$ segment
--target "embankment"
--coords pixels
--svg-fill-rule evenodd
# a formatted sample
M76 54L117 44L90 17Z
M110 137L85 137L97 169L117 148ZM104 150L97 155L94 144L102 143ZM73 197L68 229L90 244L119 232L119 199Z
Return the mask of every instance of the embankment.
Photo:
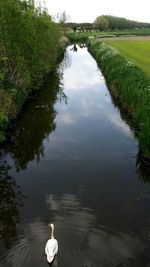
M109 89L114 97L118 99L124 109L129 113L132 118L132 120L138 128L137 134L139 139L139 141L144 158L148 160L150 157L150 109L149 105L150 101L150 78L139 68L132 62L128 60L121 56L118 50L105 43L101 42L97 40L90 40L88 43L89 50L90 52L96 60L102 71L106 79L107 84Z

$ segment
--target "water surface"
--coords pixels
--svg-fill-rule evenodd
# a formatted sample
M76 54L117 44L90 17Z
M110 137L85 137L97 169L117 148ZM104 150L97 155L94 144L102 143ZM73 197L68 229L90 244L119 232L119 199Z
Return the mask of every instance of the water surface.
M16 128L12 141L1 154L0 168L1 172L1 187L0 198L1 202L0 221L0 234L1 238L0 245L0 267L41 267L48 266L44 253L44 247L49 236L48 223L53 222L55 226L55 234L59 244L59 254L52 266L69 267L75 267L79 266L92 267L150 266L150 200L149 169L142 166L139 154L138 143L133 133L111 98L104 79L95 61L88 52L86 48L77 47L77 51L74 51L73 46L69 46L64 59L58 70L52 74L40 93L26 105L16 124Z

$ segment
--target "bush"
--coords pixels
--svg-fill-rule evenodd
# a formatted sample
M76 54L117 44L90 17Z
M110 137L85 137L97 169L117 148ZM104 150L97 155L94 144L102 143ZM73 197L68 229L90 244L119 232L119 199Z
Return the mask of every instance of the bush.
M51 18L46 11L34 6L34 1L28 0L1 0L0 3L0 89L0 112L6 116L8 120L16 116L17 113L20 109L31 91L39 89L45 77L55 66L60 52L60 44L61 30L59 25L53 22ZM6 126L7 123L0 122L2 127Z

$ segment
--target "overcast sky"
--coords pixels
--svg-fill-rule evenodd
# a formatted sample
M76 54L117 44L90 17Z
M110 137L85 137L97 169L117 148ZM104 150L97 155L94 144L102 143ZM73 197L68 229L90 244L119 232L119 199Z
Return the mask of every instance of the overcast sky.
M75 22L93 22L97 16L102 15L111 15L123 17L143 22L150 22L150 0L75 0L77 1L69 0L46 0L44 1L48 10L51 15L55 15L56 13L66 11L66 12L70 17L70 21Z

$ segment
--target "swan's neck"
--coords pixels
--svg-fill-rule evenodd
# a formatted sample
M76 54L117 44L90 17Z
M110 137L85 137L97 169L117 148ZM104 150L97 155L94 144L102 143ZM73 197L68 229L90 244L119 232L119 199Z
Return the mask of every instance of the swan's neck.
M52 225L51 228L51 239L55 238L54 237L54 225Z

